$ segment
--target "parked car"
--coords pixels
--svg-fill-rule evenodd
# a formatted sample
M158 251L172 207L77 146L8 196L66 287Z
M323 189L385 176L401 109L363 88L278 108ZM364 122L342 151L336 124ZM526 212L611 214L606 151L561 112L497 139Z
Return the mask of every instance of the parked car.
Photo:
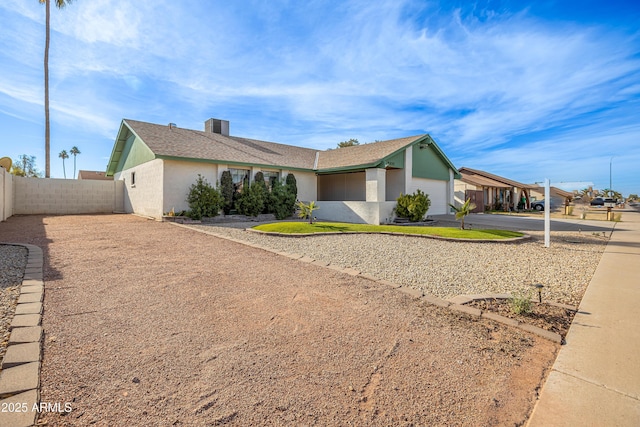
M545 209L545 200L537 200L532 202L531 203L531 209L538 211L544 211ZM552 200L551 204L551 208L552 210L556 208L556 203Z
M595 197L590 203L591 206L604 206L606 202L607 203L617 203L617 199L611 198Z
M541 200L537 201L531 202L531 209L538 211L543 211L545 205L544 200Z

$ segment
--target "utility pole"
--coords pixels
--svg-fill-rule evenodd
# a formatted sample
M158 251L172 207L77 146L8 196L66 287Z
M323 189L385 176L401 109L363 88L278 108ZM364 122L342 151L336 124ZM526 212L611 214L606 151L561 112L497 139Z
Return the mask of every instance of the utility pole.
M613 157L611 157L610 160L610 180L609 191L611 192L613 191L612 186L612 161ZM612 192L611 194L613 194Z

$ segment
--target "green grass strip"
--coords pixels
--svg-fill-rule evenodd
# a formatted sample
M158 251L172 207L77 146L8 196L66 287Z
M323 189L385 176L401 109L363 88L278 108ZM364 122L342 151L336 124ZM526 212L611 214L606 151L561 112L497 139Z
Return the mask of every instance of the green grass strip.
M436 236L449 238L468 239L493 239L498 240L518 237L522 237L523 233L505 230L480 229L464 230L458 228L423 226L372 225L368 224L334 223L330 222L318 222L311 224L304 222L278 222L276 223L263 224L253 227L254 229L267 232L276 232L286 234L308 234L334 232L336 233L353 232L366 232L370 233L383 232L392 232L408 234L416 234Z

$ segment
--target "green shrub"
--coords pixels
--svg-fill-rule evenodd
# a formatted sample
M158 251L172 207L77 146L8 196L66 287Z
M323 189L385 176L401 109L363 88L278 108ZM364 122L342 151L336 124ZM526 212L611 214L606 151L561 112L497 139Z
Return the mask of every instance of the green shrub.
M290 192L290 188L280 181L272 181L271 191L268 196L266 204L268 213L273 213L278 220L284 219L292 215L295 209L296 195Z
M288 188L289 186L289 191L295 195L295 196L297 200L297 182L295 176L291 173L289 173L286 178L286 179L285 183Z
M531 313L532 309L532 304L531 297L530 293L514 293L509 300L509 305L512 312L518 315Z
M199 174L195 184L190 185L187 201L191 210L187 214L190 218L198 220L204 217L212 217L217 216L223 205L223 201L222 196L219 191L210 185L205 178Z
M261 184L255 181L249 186L245 185L235 204L237 210L239 214L256 217L263 212L265 204L264 181Z
M401 194L397 200L397 204L394 209L396 214L398 217L407 218L412 222L417 222L423 219L429 208L431 203L428 194L423 193L419 188L415 193L408 195Z
M268 213L267 211L267 207L269 196L269 190L265 181L264 175L261 171L257 172L254 178L254 183L258 184L262 189L264 203L263 204L263 211L260 213Z
M220 183L220 190L223 200L223 210L225 215L228 215L233 207L234 197L235 190L232 177L230 172L231 171L227 170L222 172Z

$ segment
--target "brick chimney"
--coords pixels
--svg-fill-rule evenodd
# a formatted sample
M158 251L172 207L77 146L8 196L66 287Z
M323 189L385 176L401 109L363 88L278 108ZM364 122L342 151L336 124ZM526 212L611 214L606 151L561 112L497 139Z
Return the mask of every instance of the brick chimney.
M205 121L205 132L215 133L227 136L229 136L229 121L212 118Z

